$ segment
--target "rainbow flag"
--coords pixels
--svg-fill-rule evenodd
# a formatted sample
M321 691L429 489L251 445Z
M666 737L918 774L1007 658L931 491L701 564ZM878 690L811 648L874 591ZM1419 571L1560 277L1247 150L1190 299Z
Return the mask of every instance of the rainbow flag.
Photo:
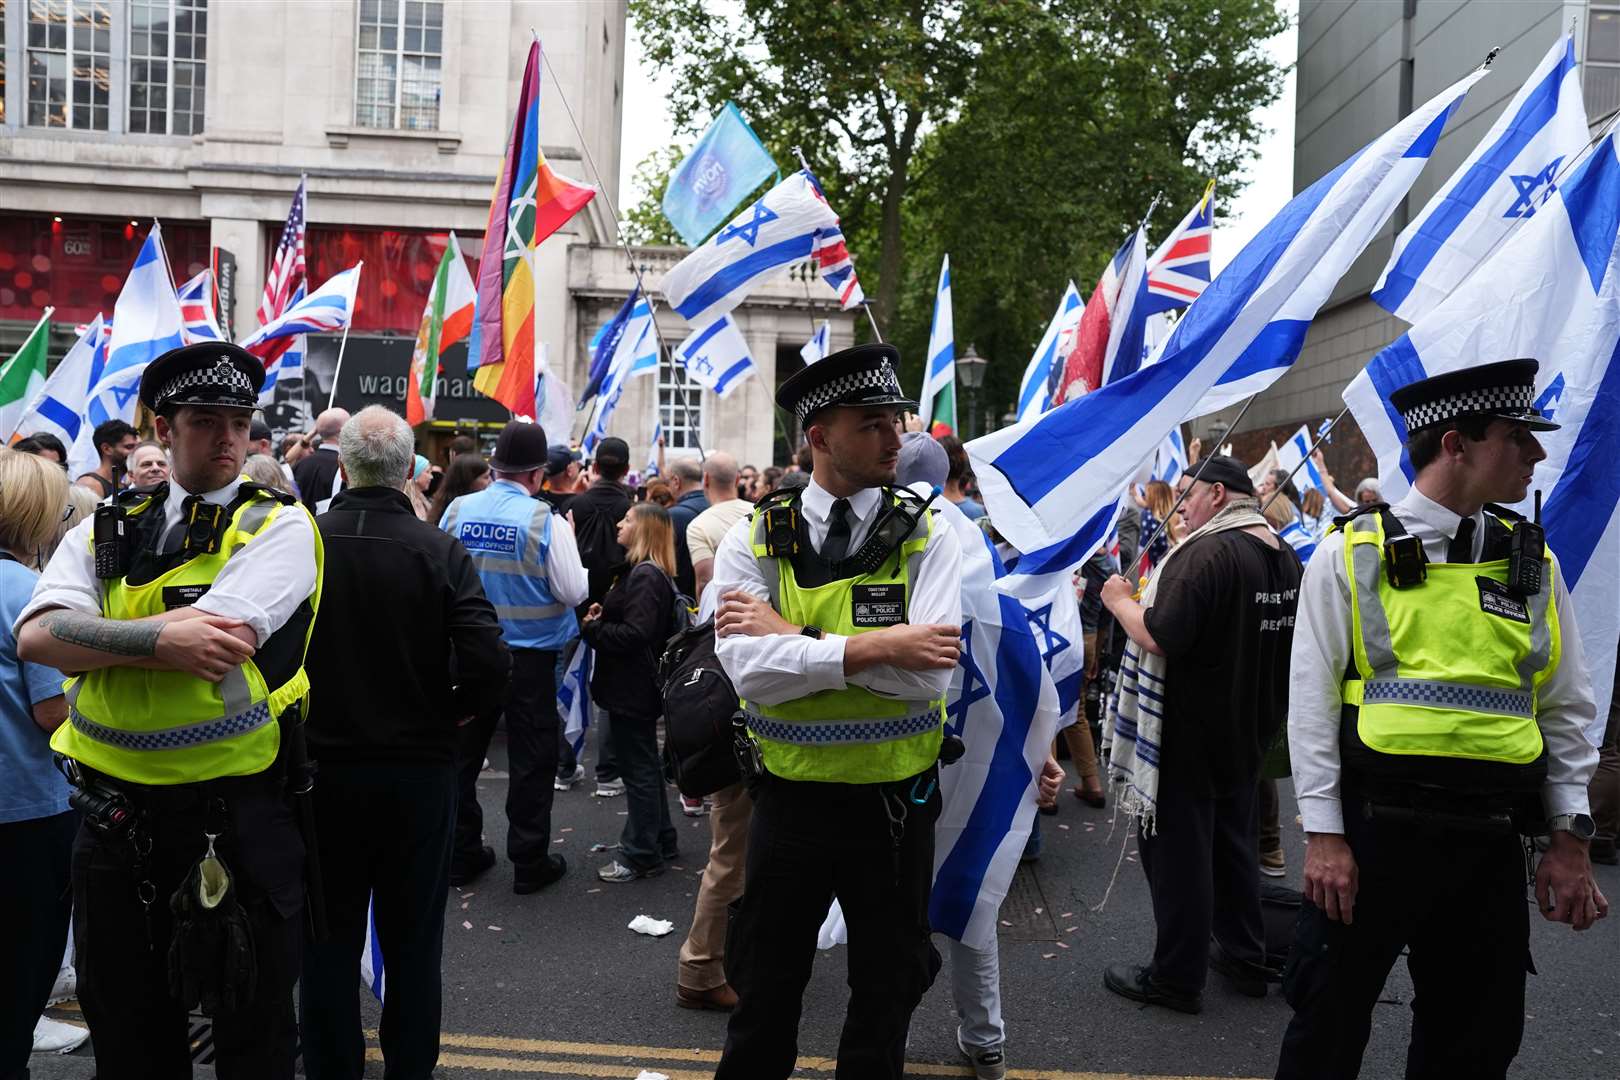
M540 43L531 43L514 119L508 153L492 199L476 283L477 299L469 345L468 366L475 389L505 405L515 416L537 416L534 392L536 381L535 332L536 285L532 265L533 249L590 201L596 189L554 174L543 156L539 138Z

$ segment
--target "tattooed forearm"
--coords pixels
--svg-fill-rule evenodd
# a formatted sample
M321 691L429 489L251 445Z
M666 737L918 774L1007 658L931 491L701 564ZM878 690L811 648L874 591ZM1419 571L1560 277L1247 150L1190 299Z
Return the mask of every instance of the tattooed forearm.
M118 656L149 657L154 655L161 624L148 621L114 621L71 611L52 611L41 619L41 624L55 639L66 643Z

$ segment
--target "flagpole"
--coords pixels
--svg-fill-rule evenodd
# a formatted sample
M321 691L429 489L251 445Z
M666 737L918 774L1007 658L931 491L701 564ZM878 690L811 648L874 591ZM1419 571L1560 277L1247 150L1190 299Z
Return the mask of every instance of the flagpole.
M334 407L335 397L345 348L353 318L352 310L349 319L345 326L340 344L340 348L334 370L332 386L327 407L328 411ZM306 384L306 403L307 401L307 382ZM309 374L306 370L306 380ZM306 364L308 359L306 353Z
M43 310L40 318L23 341L24 348L48 321L55 310L54 306L47 305ZM18 424L30 414L44 392L43 385L39 394L25 404L18 416ZM5 365L0 365L0 372L6 371L22 352L24 349L20 348ZM5 440L0 446L8 444L18 429L14 427L12 431L6 433ZM48 338L46 343L48 352Z
M549 61L549 57L543 47L539 51L544 66L550 74L566 113L579 141L582 152L597 184L597 190L606 204L615 234L628 260L630 269L643 296L647 297L652 314L652 327L659 343L661 364L666 353L673 368L676 355L664 339L656 317L656 304L646 288L641 270L619 224L618 214L582 131L574 116L561 82ZM683 381L677 378L674 382L674 389L679 394L684 423L690 425L692 409ZM697 446L700 462L706 460L700 431ZM538 33L531 27L532 38L538 43ZM655 388L655 410L657 405Z
M1337 423L1350 411L1347 405L1325 428L1320 431L1317 440L1289 473L1283 484L1278 485L1271 495L1260 508L1262 513L1282 493L1282 489L1298 472L1324 442L1328 439Z
M1138 553L1150 550L1152 544L1167 527L1191 491L1193 484L1201 478L1201 474L1207 464L1219 451L1218 446L1214 452L1202 458L1193 468L1189 485L1176 499L1165 519L1157 523L1155 530L1138 548ZM1227 438L1237 428L1251 406L1261 393L1257 392L1249 397L1227 431Z

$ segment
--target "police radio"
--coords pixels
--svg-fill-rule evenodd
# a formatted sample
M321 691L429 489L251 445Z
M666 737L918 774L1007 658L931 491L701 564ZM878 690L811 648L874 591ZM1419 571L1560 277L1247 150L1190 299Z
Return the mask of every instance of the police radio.
M95 573L98 579L109 580L121 578L129 573L130 556L125 508L115 503L99 505L94 512L92 530Z
M1545 532L1540 523L1541 509L1541 492L1537 490L1534 497L1534 520L1516 522L1510 538L1507 578L1507 586L1520 597L1529 597L1539 594L1543 586L1543 565L1545 554Z

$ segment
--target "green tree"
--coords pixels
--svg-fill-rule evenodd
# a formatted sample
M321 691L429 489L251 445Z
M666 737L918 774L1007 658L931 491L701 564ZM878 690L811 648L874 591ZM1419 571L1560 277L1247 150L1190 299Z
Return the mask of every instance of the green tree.
M652 152L637 165L634 178L635 187L646 193L643 200L635 206L628 208L623 224L624 238L632 245L680 245L685 243L662 212L662 201L671 174L681 161L683 152L679 146L671 145Z

